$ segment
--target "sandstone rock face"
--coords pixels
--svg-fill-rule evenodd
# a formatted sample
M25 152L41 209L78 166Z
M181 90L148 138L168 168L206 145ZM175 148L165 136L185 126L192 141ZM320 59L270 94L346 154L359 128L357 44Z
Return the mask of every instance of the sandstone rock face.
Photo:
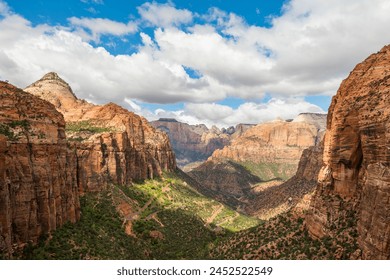
M313 122L299 119L296 121L290 122L280 121L276 121L257 125L249 129L239 137L232 141L231 145L227 146L220 150L216 150L210 158L211 160L228 159L238 162L267 163L274 163L291 164L296 167L289 171L291 176L295 173L299 160L304 149L316 145L320 140L324 128L319 121ZM319 119L325 119L327 115L318 115Z
M229 144L232 139L237 137L253 125L240 124L235 127L229 127L231 128L221 130L214 126L210 130L204 124L196 125L191 125L179 122L174 119L163 118L156 121L152 121L151 125L167 133L169 137L176 155L178 165L183 168L189 167L191 163L205 161L215 150L220 149Z
M296 172L302 153L306 148L318 146L323 134L326 115L316 114L303 114L293 121L276 121L257 125L248 129L221 150L216 150L206 162L187 173L202 186L199 190L205 193L207 189L213 192L212 196L218 200L241 211L266 219L286 211L296 204L302 196L313 190L317 169L317 157L311 159L311 153L317 155L319 148L308 150L302 158L298 172L305 174L298 174L307 177L298 182L298 177L288 183L282 185L283 181L292 177ZM309 164L316 164L311 168ZM287 202L291 196L292 201ZM232 168L236 172L231 172Z
M327 124L327 131L324 142L324 165L319 174L317 190L312 202L310 211L306 218L307 227L312 235L316 237L337 234L332 231L332 227L342 216L355 214L357 218L358 241L362 251L362 259L390 259L390 130L390 46L386 46L379 52L370 56L363 62L357 65L347 79L343 81L330 106Z
M208 161L189 172L188 175L200 184L194 184L194 187L204 194L210 196L219 201L227 204L237 209L242 208L243 205L249 202L253 197L252 189L257 183L261 182L260 178L250 173L249 171L239 164L229 161Z
M105 186L107 182L111 182L124 185L129 184L134 180L151 178L161 175L163 170L170 171L176 169L175 157L166 134L158 131L148 124L147 120L112 103L102 106L94 105L83 100L79 100L73 93L68 84L61 79L56 73L48 73L41 79L24 90L52 103L58 111L62 113L67 123L66 132L69 140L77 152L78 183L81 192L88 191L98 191Z
M291 209L297 216L302 216L305 211L309 209L310 200L317 185L317 180L318 174L322 166L323 145L321 144L305 149L303 152L299 162L296 174L286 182L264 187L260 184L259 188L254 190L256 195L252 201L245 208L245 212L249 214L254 215L262 219L268 219L274 217Z
M50 103L33 96L9 84L0 82L0 253L10 256L15 248L30 241L35 242L41 234L51 232L66 222L76 222L80 217L79 195L77 185L77 177L76 154L67 145L65 134L65 122L62 115Z

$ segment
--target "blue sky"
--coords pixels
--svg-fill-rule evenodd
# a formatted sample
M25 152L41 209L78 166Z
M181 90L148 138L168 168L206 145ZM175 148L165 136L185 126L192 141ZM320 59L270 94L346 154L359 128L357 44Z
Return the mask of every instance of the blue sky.
M220 0L206 1L202 0L178 1L104 0L32 1L0 0L0 79L6 79L20 87L26 86L50 71L55 71L67 81L79 97L98 104L113 101L151 120L161 117L173 117L189 123L205 123L209 125L227 126L239 123L258 123L279 117L292 118L301 112L326 112L330 102L340 83L357 63L389 42L390 6L387 0L338 1L334 0L272 0L255 1Z

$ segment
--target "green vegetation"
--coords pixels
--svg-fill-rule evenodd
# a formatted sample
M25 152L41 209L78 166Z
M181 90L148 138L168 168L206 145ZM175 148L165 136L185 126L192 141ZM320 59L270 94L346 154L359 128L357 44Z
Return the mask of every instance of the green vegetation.
M275 179L289 180L287 179L291 178L295 174L297 166L295 164L281 163L264 163L244 162L237 162L245 167L248 171L262 179L263 181L267 181Z
M310 237L307 230L303 224L303 218L295 218L289 213L278 216L270 220L259 226L220 239L211 247L210 254L210 258L217 259L348 259L358 250L356 226L339 228L337 234L332 238L328 236L321 239L314 239ZM350 214L348 221L356 220L355 213ZM344 224L344 218L340 218L340 224Z
M149 180L129 186L111 186L98 193L89 193L81 198L81 220L74 224L68 223L48 236L43 237L37 245L28 245L18 257L28 259L348 259L359 254L357 240L358 234L356 230L356 213L344 205L342 200L336 197L328 198L338 204L342 214L333 223L331 235L317 240L311 238L304 225L304 219L295 217L289 213L280 215L266 222L242 215L222 204L200 194L175 174L164 174L163 179Z
M94 134L99 133L110 132L114 131L114 129L109 127L100 127L88 120L89 121L72 122L68 122L66 125L66 129L65 127L66 132L86 132Z
M34 246L30 245L25 248L22 258L29 259L129 259L142 258L143 254L141 248L140 243L135 239L128 237L122 227L122 222L112 202L111 191L103 191L97 194L88 194L81 198L81 217L80 221L74 224L68 223L53 233L49 238L45 237L41 238L39 244Z
M218 226L232 232L243 230L258 225L260 221L252 217L247 216L238 213L227 206L203 195L198 192L173 173L165 175L163 180L147 180L144 182L130 187L125 190L134 192L128 196L132 197L135 191L148 194L148 196L155 197L159 204L163 206L166 209L172 209L174 210L181 209L193 214L205 221L211 218L214 212L215 216L213 220L209 222L212 227Z
M249 228L258 224L258 220L237 213L220 203L199 194L174 174L165 174L163 179L150 180L131 186L111 186L106 190L93 194L87 194L81 198L81 220L74 224L68 223L54 232L51 236L42 238L37 245L29 245L19 257L27 259L203 259L208 257L208 247L219 236L229 236L231 232Z
M13 121L8 123L4 123L0 124L0 134L4 135L11 141L17 141L23 133L30 130L30 123L26 120L19 120L17 121Z
M23 129L28 131L30 128L30 124L28 120L16 120L18 121L13 121L8 124L11 128L15 128L20 127Z

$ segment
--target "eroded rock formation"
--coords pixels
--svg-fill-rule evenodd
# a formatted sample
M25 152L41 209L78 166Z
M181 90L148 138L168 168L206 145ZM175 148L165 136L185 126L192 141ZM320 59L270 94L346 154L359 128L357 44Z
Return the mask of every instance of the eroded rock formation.
M28 92L52 103L58 111L62 113L67 123L66 132L69 140L76 149L79 186L81 192L88 191L99 191L107 182L111 182L124 185L129 184L134 180L146 179L160 176L163 170L171 171L176 168L175 157L166 134L158 131L148 124L147 120L113 103L100 106L89 103L76 97L67 83L60 78L56 73L48 73L42 78L25 89Z
M253 189L254 197L250 203L248 203L244 209L246 213L257 216L262 219L268 219L274 217L291 209L297 215L302 216L305 211L309 209L310 200L317 185L317 177L322 165L323 144L321 143L317 145L306 149L303 152L299 162L296 174L286 182L267 186L260 184L259 187Z
M239 137L232 141L231 145L227 146L220 150L216 150L210 158L214 160L223 159L229 159L238 162L271 163L294 164L296 168L303 150L309 147L316 145L319 141L321 137L321 133L324 129L320 122L312 123L303 119L298 119L297 121L287 122L281 120L257 125L249 129ZM319 115L319 118L325 119L327 115ZM295 174L296 169L291 171L291 175Z
M135 180L150 178L161 175L163 170L171 171L176 168L174 154L171 148L167 135L149 125L146 120L112 103L102 106L97 106L76 98L68 84L54 73L49 73L24 91L4 82L0 82L0 239L0 256L11 257L14 250L23 246L29 242L36 242L42 234L49 233L68 221L75 222L80 218L80 209L79 194L88 191L98 191L104 188L108 183L129 184Z
M344 217L357 224L358 241L364 259L390 259L390 109L390 46L386 46L379 52L368 57L365 61L357 65L347 79L343 81L330 106L327 124L327 131L324 142L324 165L319 174L317 190L312 202L310 211L306 218L306 224L312 236L321 237L328 235L333 236L337 233L332 230Z
M309 157L309 153L317 155L320 141L323 137L326 114L310 114L300 114L295 120L287 121L280 120L251 127L240 136L233 140L231 144L220 150L216 150L206 162L187 173L202 186L199 190L206 194L208 190L212 191L212 196L218 200L246 213L252 214L267 219L289 209L299 201L302 197L315 187L315 180L313 180L309 165L318 159ZM293 176L296 171L303 151L307 148L317 146L318 147L307 151L301 161L299 171L304 176L310 176L299 182L298 177L288 183L282 185L282 183ZM318 169L316 164L312 169ZM291 196L292 201L287 202ZM302 186L298 184L305 182Z
M179 122L174 119L163 118L156 121L152 121L151 124L155 127L167 133L171 141L177 159L178 165L186 171L190 170L198 164L206 160L215 150L220 149L229 144L232 140L240 135L253 125L245 124L240 124L235 127L230 127L226 129L219 129L214 126L209 130L204 124L196 125L191 125Z
M17 247L30 241L35 242L41 234L51 232L68 221L76 222L80 215L79 197L77 181L76 153L68 147L65 134L65 122L62 115L50 103L29 94L7 83L0 82L0 251L9 256Z

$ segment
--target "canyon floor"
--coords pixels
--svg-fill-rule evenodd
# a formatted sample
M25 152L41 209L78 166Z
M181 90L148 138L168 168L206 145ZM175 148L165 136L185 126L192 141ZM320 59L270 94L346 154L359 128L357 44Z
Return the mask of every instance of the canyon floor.
M287 212L267 221L241 214L225 205L204 196L191 187L189 178L181 172L165 173L161 179L143 181L130 187L111 185L99 193L88 193L81 198L81 217L78 223L68 223L51 234L42 236L37 244L30 244L15 255L16 258L25 259L350 259L359 255L356 239L356 232L353 228L355 220L353 214L338 224L339 238L332 240L328 238L312 239L303 225L304 219L293 211Z

